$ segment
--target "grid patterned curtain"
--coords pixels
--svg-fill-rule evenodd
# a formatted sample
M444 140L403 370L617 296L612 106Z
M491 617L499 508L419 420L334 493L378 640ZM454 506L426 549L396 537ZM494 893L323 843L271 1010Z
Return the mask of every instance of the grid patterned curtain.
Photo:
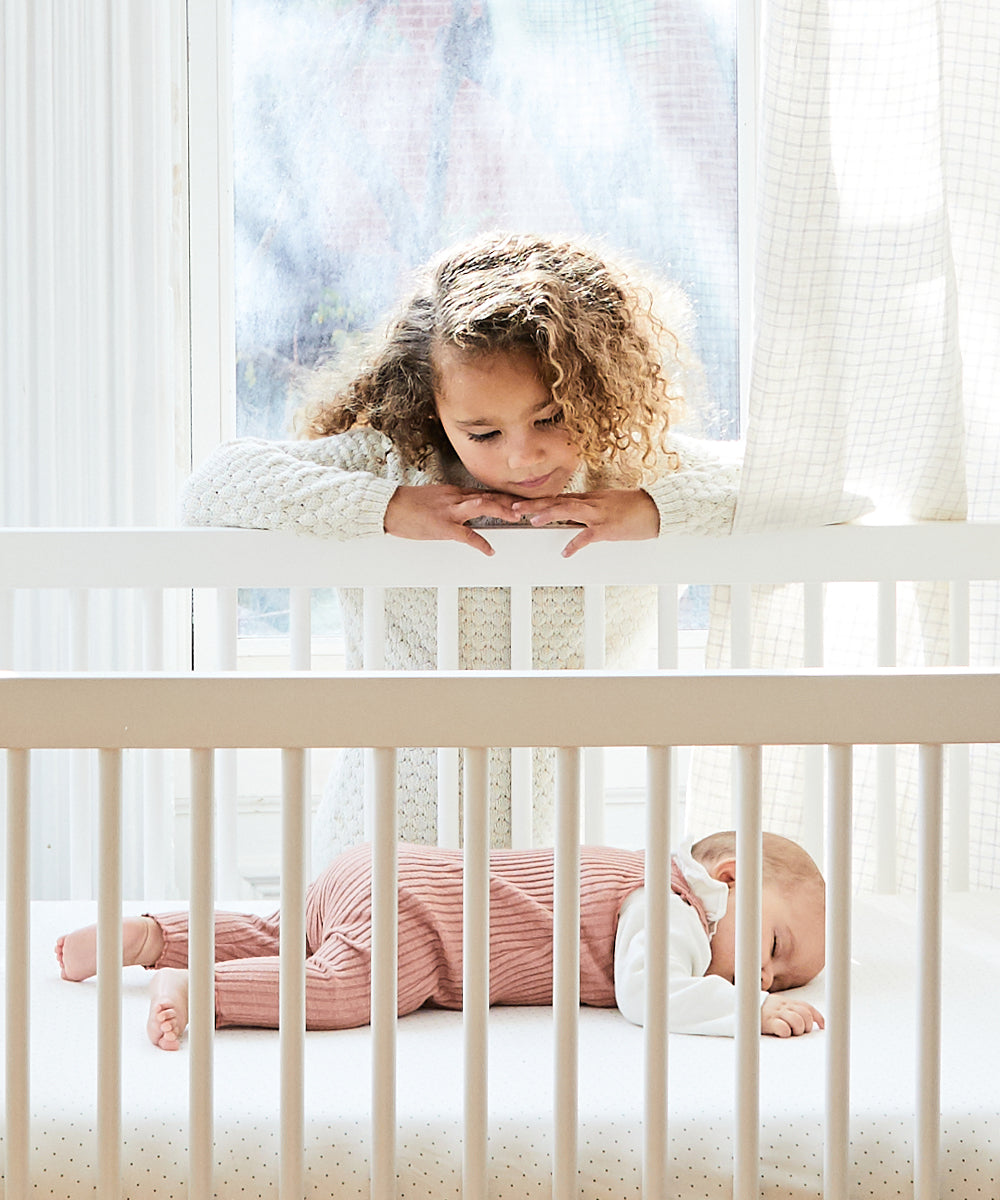
M736 527L743 530L837 522L874 509L879 519L1000 519L1000 332L1000 9L974 0L890 0L770 0L764 34L755 351L745 470ZM897 658L900 665L940 665L948 660L947 588L928 584L899 589ZM995 797L1000 768L994 756L973 752L972 884L1000 886L1000 822ZM795 588L758 590L754 666L802 666L799 601ZM827 661L846 668L870 664L874 613L872 591L855 586L828 597ZM769 762L767 825L798 837L804 828L801 755L781 754ZM972 665L994 665L1000 658L1000 604L994 586L977 585L972 593ZM913 878L915 854L915 783L909 758L901 751L896 780L896 835L903 881ZM857 763L856 875L861 883L874 877L874 766ZM727 770L705 760L696 773L692 823L704 829L729 820ZM715 662L728 661L722 621L712 635Z

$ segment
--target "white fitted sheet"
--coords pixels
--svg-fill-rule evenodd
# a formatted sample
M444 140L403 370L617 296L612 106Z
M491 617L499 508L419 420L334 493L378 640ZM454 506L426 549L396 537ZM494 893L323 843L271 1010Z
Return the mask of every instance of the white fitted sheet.
M915 941L912 898L865 898L856 904L852 1008L852 1197L911 1197L915 1055L914 1013ZM969 1200L1000 1196L1000 1083L1000 1030L995 1014L1000 982L1000 893L946 897L942 1108L943 1196ZM94 918L90 904L39 901L32 908L32 1129L35 1194L66 1200L93 1193L95 1183L96 985L62 982L51 949L57 934ZM461 1015L424 1010L400 1022L398 1044L399 1196L418 1198L461 1196ZM551 1095L551 1009L493 1009L490 1024L491 1193L514 1200L550 1196ZM624 1200L641 1195L642 1033L613 1010L584 1010L580 1026L580 1196L595 1200ZM123 1085L125 1195L136 1200L182 1195L187 1153L187 1049L168 1055L145 1039L146 974L132 967L124 973ZM368 1198L370 1031L307 1034L307 1196ZM215 1035L217 1195L253 1198L277 1196L278 1036L272 1031L224 1030ZM768 1200L794 1200L821 1195L825 1036L816 1034L788 1041L761 1040L762 1194ZM670 1145L677 1196L731 1197L734 1044L729 1040L673 1035L670 1042ZM804 991L822 1008L821 979Z

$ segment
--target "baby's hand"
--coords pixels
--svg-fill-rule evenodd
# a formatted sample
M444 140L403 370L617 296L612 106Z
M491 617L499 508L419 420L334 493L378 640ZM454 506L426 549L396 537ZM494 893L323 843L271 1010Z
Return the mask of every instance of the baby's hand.
M423 485L419 486L400 486L389 501L384 518L384 532L405 538L419 540L455 540L466 544L489 556L495 552L486 539L464 524L474 518L491 517L509 521L518 520L512 514L510 497L475 489L444 485Z
M785 997L781 994L768 995L761 1007L761 1033L780 1037L796 1036L811 1032L814 1024L820 1029L824 1028L824 1019L819 1011L806 1002Z
M608 489L584 493L564 493L555 497L515 500L511 507L516 516L529 516L531 525L546 525L555 522L569 522L587 527L567 544L562 553L567 558L590 542L609 540L637 540L657 537L659 530L659 513L650 495L643 490Z

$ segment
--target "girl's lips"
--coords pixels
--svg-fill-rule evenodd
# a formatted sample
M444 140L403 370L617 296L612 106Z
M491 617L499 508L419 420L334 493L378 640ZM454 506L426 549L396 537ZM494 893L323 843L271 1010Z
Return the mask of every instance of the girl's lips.
M516 481L514 486L525 489L534 489L543 486L548 483L555 473L554 470L542 476L526 480Z

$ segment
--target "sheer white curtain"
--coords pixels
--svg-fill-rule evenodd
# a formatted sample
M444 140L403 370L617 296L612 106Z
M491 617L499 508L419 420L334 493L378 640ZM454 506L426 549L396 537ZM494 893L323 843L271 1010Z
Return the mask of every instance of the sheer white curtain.
M186 245L185 3L181 0L4 0L0 7L0 52L2 64L0 146L4 169L4 197L0 212L0 524L11 526L168 525L174 523L176 484L189 470ZM85 652L72 637L67 596L20 590L4 599L0 667L133 669L143 661L138 598L98 593L90 597L91 632ZM33 761L36 831L33 866L36 895L65 896L71 841L85 862L89 853L93 760L86 752L38 752ZM127 887L133 887L133 864L142 862L135 806L129 806ZM130 759L129 787L137 793L138 760Z
M0 366L3 394L0 409L0 523L8 525L98 525L171 523L176 483L187 440L178 424L177 394L187 389L186 298L178 266L186 246L183 120L184 5L180 0L89 0L83 5L49 0L5 0L0 13L4 79L1 131L5 184L0 233Z
M880 519L997 519L1000 509L1000 8L974 0L768 0L763 32L754 354L744 482L736 524L742 530L843 521L872 508ZM935 665L947 661L947 589L924 584L898 592L898 663ZM802 663L796 589L770 589L757 595L754 666L781 666ZM860 586L829 597L828 662L872 665L873 595ZM997 763L974 752L972 883L998 884ZM775 755L770 764L768 825L795 835L803 831L801 756ZM726 772L719 761L700 764L689 818L698 829L729 820ZM974 587L971 662L985 666L998 661L998 606L995 588ZM899 751L895 827L903 881L913 877L914 791L909 755ZM858 766L856 874L863 883L874 875L872 765L862 756ZM712 639L717 663L728 661L722 632Z

